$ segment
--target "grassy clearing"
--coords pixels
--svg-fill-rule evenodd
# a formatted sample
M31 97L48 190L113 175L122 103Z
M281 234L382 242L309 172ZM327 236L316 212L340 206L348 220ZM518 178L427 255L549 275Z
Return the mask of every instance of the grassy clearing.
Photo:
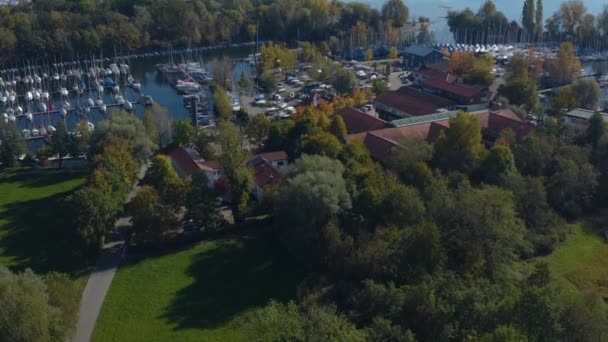
M560 286L567 291L574 291L585 292L593 290L608 296L608 246L601 237L594 232L591 225L587 224L578 224L573 227L574 233L551 254L540 259L548 262L555 284Z
M36 272L43 273L50 271L62 271L78 276L83 266L82 260L73 256L64 236L66 221L69 217L69 211L61 205L62 201L69 193L83 184L85 180L84 174L63 174L51 172L23 175L15 174L6 174L0 175L0 264L15 270L20 270L30 267Z
M267 304L269 300L286 301L295 297L297 287L305 273L283 252L278 251L271 243L260 239L226 239L201 244L189 249L171 254L152 257L126 264L118 270L104 304L93 337L93 341L246 341L246 334L242 326L244 320L256 310Z

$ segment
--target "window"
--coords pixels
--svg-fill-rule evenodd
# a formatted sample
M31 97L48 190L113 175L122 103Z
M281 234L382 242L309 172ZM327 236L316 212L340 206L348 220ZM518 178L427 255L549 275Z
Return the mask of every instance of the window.
M278 166L283 166L284 165L284 161L280 161L278 162L277 163Z

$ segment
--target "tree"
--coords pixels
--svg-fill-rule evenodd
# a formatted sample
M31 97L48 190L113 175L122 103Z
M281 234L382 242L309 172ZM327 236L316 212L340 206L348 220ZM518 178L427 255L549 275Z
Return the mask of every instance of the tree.
M365 59L368 63L369 62L373 60L373 52L371 48L368 48L365 53Z
M465 80L467 83L476 84L488 87L494 82L495 77L492 71L494 65L494 61L491 55L485 54L478 58L473 58L473 64L471 68L465 76Z
M372 81L372 90L375 95L378 95L383 93L389 91L389 86L386 81L378 78Z
M576 76L580 75L581 65L579 59L576 57L572 43L568 42L561 42L557 58L547 61L547 70L552 80L558 84L565 84L572 83Z
M424 205L418 191L414 188L406 186L395 181L388 181L388 186L385 192L383 201L378 209L382 211L383 222L387 225L406 226L413 226L421 222L426 212Z
M596 148L601 138L606 132L607 125L604 119L604 115L596 112L589 120L589 126L587 129L585 138L587 142L591 144L595 148Z
M246 132L248 136L254 145L259 149L263 146L267 139L270 131L271 123L269 119L263 114L253 115L247 126Z
M250 82L245 73L246 72L241 72L240 78L238 82L238 87L240 88L241 92L246 91L249 89Z
M337 158L341 150L342 145L336 136L330 133L326 132L319 132L311 136L305 138L303 147L302 148L302 152L307 154L322 155L332 158Z
M568 217L575 218L579 216L586 210L592 207L595 194L598 183L598 174L588 162L578 163L570 159L559 158L557 161L556 171L549 179L547 186L548 197L550 202L559 212Z
M464 112L460 112L454 117L450 118L450 128L446 133L442 132L435 143L434 159L436 164L444 170L455 170L467 172L473 170L485 152L485 149L481 142L481 128L479 118L471 114Z
M57 125L56 130L53 134L51 138L51 150L53 154L58 155L59 163L59 167L63 166L62 165L63 157L68 153L68 149L70 141L70 138L68 134L66 125L64 121L60 121Z
M167 110L168 109L157 103L155 103L145 108L143 123L146 134L149 139L161 147L164 147L169 144L172 138L171 130L172 126L172 121Z
M272 301L255 315L247 322L247 329L253 341L356 341L365 341L365 334L357 329L345 316L337 313L335 307L331 306L324 307L315 305L299 308L293 301L283 304Z
M194 142L197 133L196 128L192 125L188 119L181 119L173 122L173 140L172 144L176 147L188 146Z
M495 145L489 152L485 159L481 163L476 171L476 175L479 180L491 184L496 184L500 182L502 178L516 172L515 160L510 148L504 145Z
M505 70L505 80L508 82L520 79L527 79L528 77L529 66L526 58L523 53L519 52L515 52L511 57L506 65ZM526 0L525 4L531 0Z
M210 160L214 159L216 156L216 152L214 147L212 144L214 139L212 135L208 131L200 128L197 132L194 142L194 145L198 153L203 159Z
M68 153L73 156L77 157L84 153L84 155L88 153L90 147L89 143L92 132L89 127L88 122L84 121L80 121L75 127L75 131L77 134L73 135L69 141L68 146Z
M275 76L273 72L269 70L268 70L259 75L259 85L264 92L264 93L269 94L273 91L276 85L276 80Z
M542 39L543 29L543 5L542 0L537 0L536 7L535 15L536 29L537 29L536 36L537 40L541 40Z
M559 118L563 117L564 113L579 106L578 98L575 97L573 87L572 85L567 85L560 88L557 94L553 100L550 111L555 116Z
M433 146L425 141L412 139L405 139L399 142L399 148L393 149L387 161L387 165L390 169L398 174L401 180L407 184L416 185L416 186L425 185L429 179L428 175L426 171L430 170L427 164L433 157Z
M329 129L329 132L339 139L343 139L347 134L347 130L346 125L341 115L335 115L331 122Z
M344 169L339 162L323 156L305 156L286 168L276 201L275 220L282 239L293 255L309 264L318 263L321 257L319 247L321 236L321 230L331 218L350 207L351 203L349 194L346 190L346 185L343 177Z
M205 228L211 230L216 230L220 228L222 223L222 218L217 208L217 195L213 189L209 187L209 181L205 174L199 171L192 176L192 186L187 199L187 203L188 217L191 219L204 225Z
M171 227L171 223L176 221L170 210L163 206L159 195L153 187L145 185L138 192L129 205L131 215L132 215L133 228L135 235L134 239L138 245L156 244L162 241L164 235Z
M472 69L475 57L472 53L466 52L453 52L449 60L449 66L450 72L458 76L459 77L463 77Z
M216 116L220 119L228 121L232 119L232 106L229 98L225 90L220 86L216 86L213 92L213 99L216 112Z
M525 0L524 3L522 13L522 25L529 34L536 34L536 24L542 25L542 19L540 23L535 23L535 14L536 16L534 5L534 0Z
M409 14L409 10L407 6L405 6L402 0L389 0L383 5L381 10L382 16L385 21L389 21L397 27L401 27L405 25L407 21Z
M536 83L536 81L527 78L519 78L508 81L499 90L500 94L508 99L509 103L514 105L521 106L523 105L528 112L534 113L538 113L540 109L540 103Z
M4 167L9 167L14 166L19 155L25 152L25 143L18 131L15 125L0 120L0 160Z
M141 163L149 157L157 146L148 136L142 121L132 114L125 111L112 111L109 120L105 120L98 123L91 137L91 152L93 156L100 153L111 138L118 138L124 140L128 145L130 154L136 161Z
M73 297L64 300L57 298L58 293L54 283L50 283L51 288L47 288L43 279L28 269L22 273L12 273L4 267L0 267L0 307L0 336L7 341L61 341L70 337L75 319L72 310L73 299L78 298L76 293L73 293L74 287L66 283L65 294Z
M61 323L59 328L53 332L54 337L58 338L71 336L76 325L78 317L80 297L80 291L75 282L71 280L67 274L55 272L50 272L45 275L43 279L46 286L46 291L48 295L49 304L53 307L61 309L58 314Z
M341 95L348 94L352 94L358 87L358 83L355 75L353 71L341 68L335 73L335 77L331 84L336 91Z
M592 79L580 79L572 84L572 93L574 97L577 101L577 105L585 109L596 110L598 105L601 93L601 90L598 83Z
M158 154L152 158L150 167L149 168L144 179L144 182L153 186L156 190L162 202L176 209L183 205L185 201L186 190L184 182L180 178L172 165L171 159L164 155Z
M447 235L449 261L473 274L483 274L494 278L507 276L510 265L517 260L518 251L525 250L526 244L523 238L525 230L523 224L517 217L513 195L510 192L497 187L486 187L481 189L471 189L461 188L458 192L455 215L452 222L442 222ZM478 205L474 203L484 203L484 205Z

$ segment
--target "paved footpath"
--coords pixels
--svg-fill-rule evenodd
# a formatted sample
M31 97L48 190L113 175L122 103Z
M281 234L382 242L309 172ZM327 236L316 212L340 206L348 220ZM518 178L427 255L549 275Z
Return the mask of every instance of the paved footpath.
M90 276L82 295L79 312L79 317L74 337L72 338L72 342L86 342L90 341L95 325L106 295L110 287L115 273L125 256L126 252L124 244L124 239L119 233L115 233L103 247L97 259L95 269ZM115 223L115 229L127 226L131 224L129 217L122 217ZM136 184L127 197L127 204L136 194L139 187ZM146 167L144 166L140 171L138 179L141 179L145 175Z

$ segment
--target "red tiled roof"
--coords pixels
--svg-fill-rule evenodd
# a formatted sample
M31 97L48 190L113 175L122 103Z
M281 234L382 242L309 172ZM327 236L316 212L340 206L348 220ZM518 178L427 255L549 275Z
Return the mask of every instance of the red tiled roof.
M269 164L266 162L257 164L254 168L254 178L255 184L262 188L268 185L273 184L278 184L281 179L280 173L276 170Z
M397 143L383 137L370 132L371 133L367 133L363 141L364 144L370 152L370 154L374 159L379 160L384 160L389 153L397 146Z
M339 110L336 114L342 117L346 125L347 129L349 133L358 133L373 130L384 128L388 122L372 116L352 108L348 107Z
M199 171L199 167L197 163L193 159L182 147L175 149L169 154L171 158L177 165L186 176L190 176L196 172Z
M285 151L274 151L272 152L261 153L254 156L248 161L251 161L259 157L260 157L270 162L275 162L289 159Z
M426 68L422 68L417 71L418 75L419 74L426 77L428 79L436 79L443 80L449 83L454 83L457 79L457 77L447 72L445 72L433 69Z
M480 119L482 128L491 131L495 134L497 134L504 129L511 128L517 135L522 136L530 132L535 127L518 117L514 112L509 109L505 109L503 110L490 112L480 115Z
M436 95L430 94L414 88L407 86L405 86L395 91L399 94L413 98L419 101L424 102L433 106L436 108L444 108L448 109L456 106L456 103L454 101L440 97Z
M460 84L445 82L447 81L436 79L428 79L423 82L423 87L431 88L443 91L461 97L471 98L479 95L483 88L476 86L469 86Z
M433 105L408 96L400 94L397 92L392 91L390 92L386 92L377 96L374 102L382 104L388 107L396 109L407 113L411 115L418 116L431 114L436 112L437 107L433 106Z

